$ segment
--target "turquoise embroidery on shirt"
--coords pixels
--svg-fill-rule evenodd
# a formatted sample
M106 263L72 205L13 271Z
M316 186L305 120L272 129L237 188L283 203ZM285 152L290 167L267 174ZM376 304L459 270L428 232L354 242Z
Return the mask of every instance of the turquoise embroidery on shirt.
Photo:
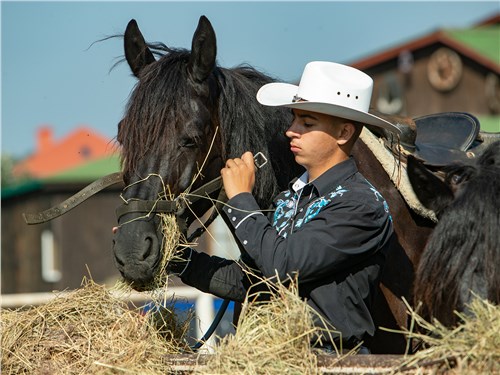
M342 196L344 193L348 192L348 190L344 188L340 185L335 189L335 191L330 193L330 198L332 199L338 196Z
M383 197L376 189L367 179L366 181L370 186L370 190L374 193L376 201L378 202L382 201L383 206L384 210L389 216L389 219L392 223L392 216L389 211L389 207L386 201Z
M332 201L323 197L320 197L314 201L309 205L305 214L303 218L298 220L296 224L295 225L296 227L300 227L304 224L310 221L315 217L318 215L322 208L331 202Z
M336 198L336 197L340 196L349 191L340 185L338 185L334 192L329 193L329 198L321 197L315 200L309 205L303 218L300 219L296 222L295 227L299 227L315 218L320 212L322 208L331 203L332 199Z
M273 225L278 232L286 226L288 225L289 220L293 217L295 208L295 203L298 198L297 194L293 194L295 195L290 199L279 199L276 203L277 206L273 218ZM284 197L289 197L292 195L288 192ZM278 224L281 220L281 222L278 226Z

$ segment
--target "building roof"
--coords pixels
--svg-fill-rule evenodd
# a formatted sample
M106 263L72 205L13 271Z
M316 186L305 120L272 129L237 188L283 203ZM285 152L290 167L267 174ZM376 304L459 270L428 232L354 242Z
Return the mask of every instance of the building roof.
M477 28L473 29L465 29L445 30L444 32L445 36L452 39L465 48L465 47L473 53L474 52L486 59L490 60L498 66L500 66L500 25L496 25L494 26Z
M37 132L37 148L34 153L14 166L13 172L14 176L30 176L33 178L43 178L51 176L89 162L113 155L116 151L114 144L111 140L99 134L95 131L85 126L81 126L75 129L69 134L63 138L58 140L53 139L52 130L50 126L41 126Z
M468 57L492 71L500 74L500 14L491 17L472 28L466 29L445 29L439 30L386 50L355 62L350 65L361 70L364 70L392 59L396 59L403 51L414 51L428 47L437 44L442 44L447 46Z
M83 186L109 174L117 172L121 170L119 157L117 153L112 155L104 157L86 162L75 167L47 177L27 179L15 184L1 188L1 200L17 196L38 191L48 186L64 185Z
M500 116L477 116L478 119L480 123L481 132L482 131L490 133L500 133Z
M86 163L54 175L48 177L42 180L48 182L88 182L96 180L101 177L111 173L117 172L121 170L119 156L117 155L106 156L106 157L91 161Z

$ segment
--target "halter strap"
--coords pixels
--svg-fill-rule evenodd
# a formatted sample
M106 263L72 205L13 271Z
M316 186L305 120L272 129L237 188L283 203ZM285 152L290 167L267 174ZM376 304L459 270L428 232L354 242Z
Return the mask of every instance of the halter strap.
M97 193L108 187L123 181L121 172L116 172L100 178L87 186L63 202L39 213L23 213L23 218L28 225L39 224L52 220L66 213L85 201ZM178 215L183 215L186 206L179 200L168 201L164 200L150 201L152 200L132 200L123 204L117 208L116 213L118 219L126 213L136 213L140 212L145 213L151 212L160 213L174 213ZM189 197L189 202L191 204L222 188L222 181L220 176L219 176L194 191Z
M23 213L23 217L26 223L30 225L47 222L66 213L100 191L112 185L122 182L122 172L116 172L100 178L87 186L60 204L39 213ZM134 199L126 202L117 208L116 213L118 219L125 214L130 213L174 213L179 218L186 220L185 202L177 198L171 201L163 200L138 200ZM189 206L201 199L205 199L218 190L220 191L216 203L216 212L227 199L223 188L222 179L220 176L203 185L188 195ZM261 168L267 163L267 159L260 151L254 155L254 161L257 168ZM216 214L212 220L216 218Z
M44 223L62 215L71 210L86 200L100 191L108 187L123 181L121 172L116 172L100 178L88 185L77 193L72 196L58 205L44 211L35 214L31 213L23 213L23 218L28 225Z

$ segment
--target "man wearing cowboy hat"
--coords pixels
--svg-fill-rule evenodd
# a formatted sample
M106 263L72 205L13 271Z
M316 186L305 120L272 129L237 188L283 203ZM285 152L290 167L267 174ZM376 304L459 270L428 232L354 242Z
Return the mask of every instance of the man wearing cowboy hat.
M365 123L398 133L398 129L384 120L368 113L373 85L372 79L361 71L344 65L328 62L312 62L306 65L299 85L272 83L264 85L257 94L257 99L262 105L289 107L293 114L293 120L286 134L296 161L306 169L305 173L291 182L288 189L274 199L274 212L268 217L264 215L251 194L255 179L254 159L249 151L240 158L230 159L221 171L225 190L229 200L224 210L233 226L242 251L242 260L267 278L279 277L282 281L291 276L298 276L299 293L327 322L330 327L341 333L335 338L349 348L373 335L376 329L370 312L371 304L393 231L391 217L385 200L359 172L350 152ZM182 267L181 279L186 283L224 298L243 301L249 286L239 263L209 256L190 249L190 262Z

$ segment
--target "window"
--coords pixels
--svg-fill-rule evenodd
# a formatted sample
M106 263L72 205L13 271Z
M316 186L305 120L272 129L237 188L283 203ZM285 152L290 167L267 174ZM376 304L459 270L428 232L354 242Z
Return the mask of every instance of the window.
M61 266L60 254L57 247L55 243L53 234L51 230L44 230L41 234L41 257L42 279L47 282L51 282L52 283L60 281L62 277Z

